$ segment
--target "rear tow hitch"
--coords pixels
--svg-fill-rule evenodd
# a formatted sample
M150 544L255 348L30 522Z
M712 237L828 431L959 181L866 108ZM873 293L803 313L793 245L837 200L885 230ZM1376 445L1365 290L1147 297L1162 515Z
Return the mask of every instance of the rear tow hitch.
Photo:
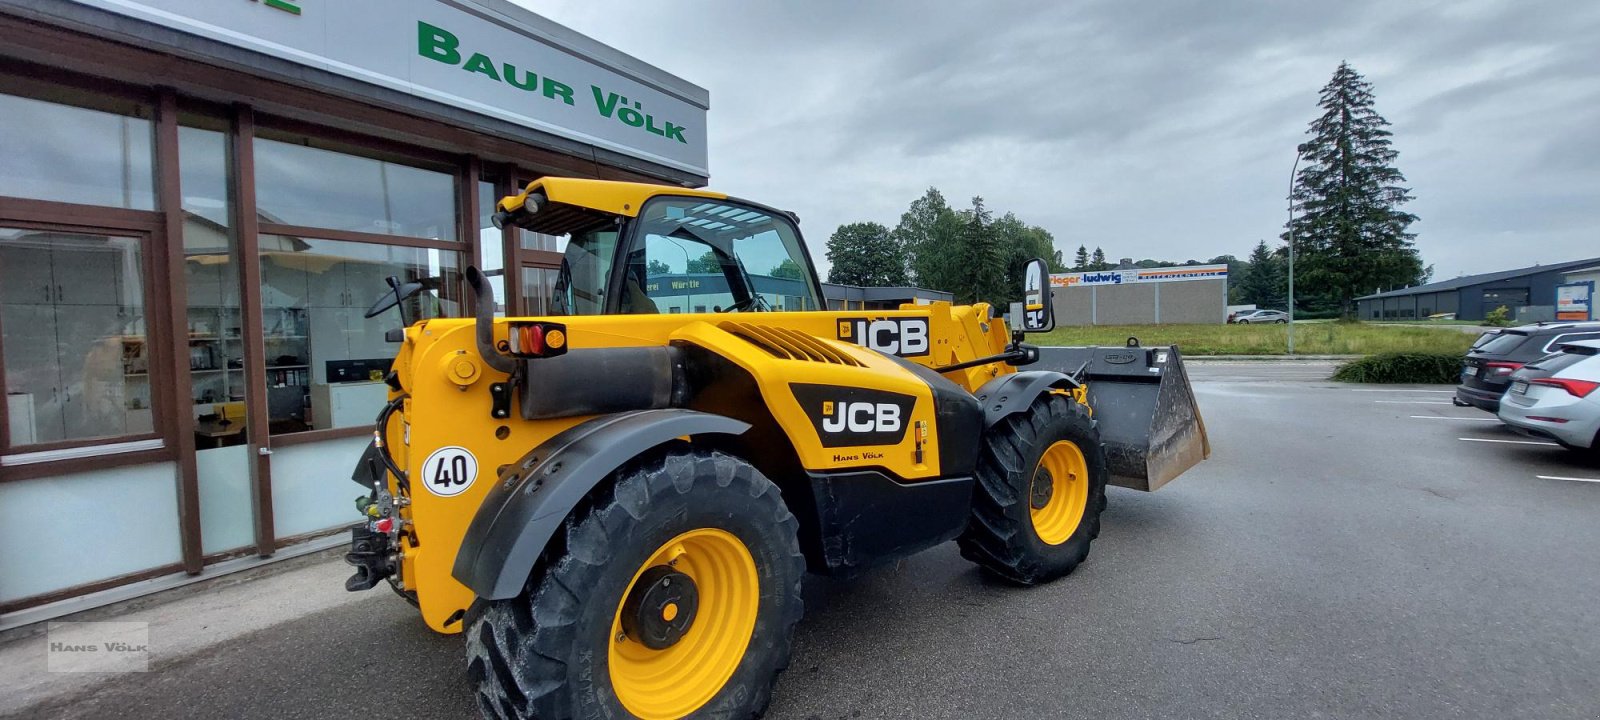
M391 517L351 527L352 535L350 550L345 556L345 561L356 568L356 572L344 582L347 591L361 591L370 589L394 574L394 549L387 528L372 527L385 522L394 522Z

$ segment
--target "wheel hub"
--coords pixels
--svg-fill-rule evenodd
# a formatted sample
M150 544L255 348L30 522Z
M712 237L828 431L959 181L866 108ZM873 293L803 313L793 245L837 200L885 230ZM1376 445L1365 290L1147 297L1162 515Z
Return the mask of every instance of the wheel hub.
M1036 473L1031 486L1030 499L1030 505L1033 510L1042 510L1049 504L1054 494L1054 478L1047 469L1040 467Z
M620 615L621 625L626 637L654 650L661 650L671 647L681 640L692 625L698 610L699 596L696 584L690 576L662 564L643 571L625 600Z

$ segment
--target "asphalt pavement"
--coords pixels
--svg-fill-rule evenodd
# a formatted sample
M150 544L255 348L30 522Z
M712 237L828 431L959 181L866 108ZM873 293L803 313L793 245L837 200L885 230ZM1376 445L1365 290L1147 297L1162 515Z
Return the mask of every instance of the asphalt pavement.
M799 720L847 718L1600 718L1596 671L1600 666L1600 467L1580 464L1568 451L1511 434L1481 411L1452 407L1445 387L1352 386L1325 381L1333 363L1190 362L1190 372L1213 444L1213 458L1154 494L1112 489L1101 536L1077 573L1049 586L1022 590L986 578L947 544L849 583L811 577L791 669L782 677L768 718ZM21 716L62 718L225 717L233 718L474 717L459 638L430 634L403 601L375 590L180 657L160 660L150 673L112 677L24 710Z

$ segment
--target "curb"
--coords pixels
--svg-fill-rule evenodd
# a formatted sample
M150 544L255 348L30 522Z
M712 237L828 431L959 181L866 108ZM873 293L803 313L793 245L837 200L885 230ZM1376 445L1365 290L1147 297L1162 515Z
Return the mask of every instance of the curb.
M1196 355L1187 355L1182 358L1186 364L1204 362L1299 362L1322 361L1346 361L1365 357L1361 355L1216 355L1212 356Z

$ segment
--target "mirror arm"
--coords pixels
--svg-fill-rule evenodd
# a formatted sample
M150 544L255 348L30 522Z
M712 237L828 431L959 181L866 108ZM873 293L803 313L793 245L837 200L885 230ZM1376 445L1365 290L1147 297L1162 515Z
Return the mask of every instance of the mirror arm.
M1040 357L1039 347L1017 341L1001 353L940 367L933 369L940 374L998 362L1005 362L1014 366L1027 365L1038 361Z

